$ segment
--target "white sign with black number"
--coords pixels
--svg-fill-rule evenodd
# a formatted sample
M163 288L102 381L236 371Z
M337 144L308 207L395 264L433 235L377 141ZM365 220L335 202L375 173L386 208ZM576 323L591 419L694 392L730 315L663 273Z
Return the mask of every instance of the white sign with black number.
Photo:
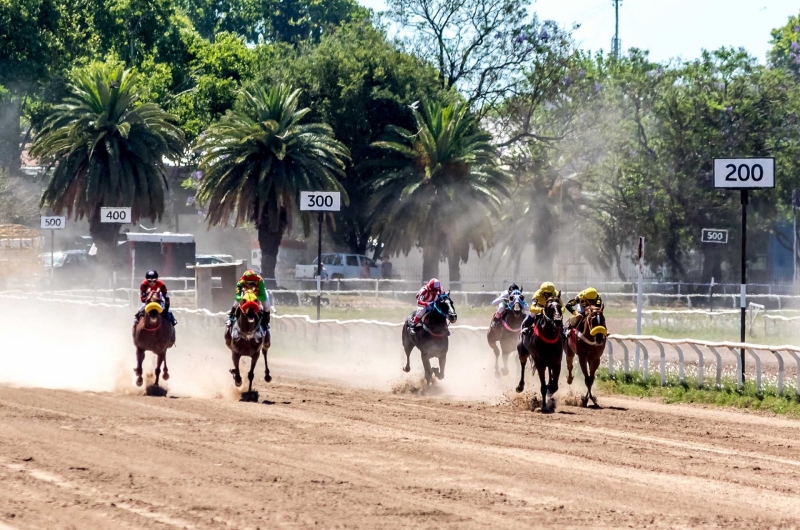
M300 211L340 211L340 192L327 192L301 191L300 200Z
M66 218L61 216L41 216L41 229L56 230L62 230L66 228Z
M775 185L774 158L739 158L735 159L714 159L714 188L730 188L741 189L764 188L773 188Z
M101 217L101 223L115 223L126 224L131 223L131 207L102 207L100 215Z
M726 244L728 241L728 230L724 229L713 229L703 228L701 235L702 235L701 240L704 243L717 243Z

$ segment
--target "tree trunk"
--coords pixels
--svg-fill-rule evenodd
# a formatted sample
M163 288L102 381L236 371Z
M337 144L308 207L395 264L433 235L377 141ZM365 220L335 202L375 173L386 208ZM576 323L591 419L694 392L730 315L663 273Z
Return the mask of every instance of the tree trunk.
M459 282L459 284L461 280L460 271L460 265L461 259L458 252L451 250L448 257L449 281L451 285L455 282Z
M439 266L439 253L437 248L433 247L423 247L422 283L427 283L430 279L438 276Z
M10 97L0 102L0 170L4 170L11 175L18 175L20 170L21 162L21 133L20 124L21 102Z
M262 254L261 259L261 275L265 282L267 289L275 289L277 286L276 276L275 272L279 247L284 233L288 225L287 211L281 207L280 211L276 211L269 209L264 209L262 216L258 223L258 236L259 246ZM273 216L279 217L273 220Z
M112 275L116 268L115 258L116 254L116 242L120 225L116 223L101 223L99 207L95 213L89 221L89 229L92 240L97 249L96 259L101 266L111 283Z

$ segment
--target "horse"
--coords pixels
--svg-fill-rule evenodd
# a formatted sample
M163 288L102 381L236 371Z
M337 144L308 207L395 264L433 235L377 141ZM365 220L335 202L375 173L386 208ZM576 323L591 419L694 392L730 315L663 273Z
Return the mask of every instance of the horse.
M143 386L142 366L145 356L145 351L151 351L157 355L157 366L155 370L155 381L154 388L158 387L161 374L161 367L163 363L163 380L169 380L169 374L166 359L167 349L173 347L175 343L175 329L163 309L160 292L156 291L150 293L145 301L145 314L134 326L132 331L133 341L136 348L137 365L134 371L137 377L136 386Z
M502 319L498 322L492 322L487 333L487 340L495 355L495 375L499 378L501 374L498 364L500 353L502 348L503 362L502 374L508 376L508 359L509 355L514 349L526 315L522 309L524 298L520 291L515 290L511 293L507 305L508 309L505 313ZM500 344L500 349L496 346L498 341Z
M449 323L456 323L457 315L453 302L447 292L439 295L433 303L432 309L423 318L421 329L412 334L414 311L409 317L403 326L401 338L407 361L403 369L407 374L410 370L410 354L414 347L420 350L425 373L426 383L433 384L433 375L440 380L444 379L445 373L446 357L449 345ZM438 358L438 368L432 368L430 364L430 358Z
M526 363L530 354L535 369L539 374L542 397L542 412L555 412L555 402L553 395L557 392L562 360L563 319L559 295L548 300L539 317L531 330L522 333L517 344L517 349L521 365L521 379L515 391L519 393L523 391L525 386L524 377ZM549 373L549 381L545 383L545 368Z
M567 338L564 342L563 347L567 362L568 376L567 383L571 384L573 380L573 357L577 354L587 389L586 395L581 398L581 406L586 407L590 398L596 407L598 403L596 398L592 393L592 387L606 344L608 334L603 313L604 309L604 304L599 307L590 305L585 310L584 317L577 328L568 329Z
M252 396L252 385L254 377L254 373L260 354L263 353L265 365L265 380L268 384L272 380L267 361L267 353L271 343L270 329L262 330L259 314L260 307L254 290L246 289L243 294L241 300L235 312L236 321L232 325L227 327L224 335L226 346L232 351L232 360L234 368L230 370L236 387L240 387L242 383L239 366L240 357L246 356L251 358L250 369L248 373L249 384L247 394L248 398Z

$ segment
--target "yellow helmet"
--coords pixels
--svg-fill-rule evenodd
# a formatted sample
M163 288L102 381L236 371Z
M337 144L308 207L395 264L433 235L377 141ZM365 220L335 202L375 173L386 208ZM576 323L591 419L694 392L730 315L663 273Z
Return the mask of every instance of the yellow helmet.
M586 299L587 300L595 300L597 299L599 295L597 291L597 290L592 287L590 287L586 289L581 293L582 298Z
M556 291L555 285L551 282L546 282L542 283L539 290L544 293L555 293Z

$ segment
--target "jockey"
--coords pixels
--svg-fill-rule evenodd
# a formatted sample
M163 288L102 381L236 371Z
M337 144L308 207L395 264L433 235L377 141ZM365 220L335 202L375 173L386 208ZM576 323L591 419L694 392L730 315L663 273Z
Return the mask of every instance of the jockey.
M414 329L419 326L423 317L432 307L438 296L444 293L439 280L435 278L433 278L422 287L416 296L418 308L414 316L412 332L413 334Z
M530 309L530 313L523 323L523 332L530 329L533 323L536 321L546 305L548 300L554 297L557 297L559 293L552 282L543 282L540 287L533 295L533 305ZM558 300L561 303L560 297Z
M511 296L515 291L521 295L521 288L516 283L512 283L508 288L507 292L501 292L499 296L492 302L492 305L499 305L494 315L492 324L499 323L508 309L508 304ZM522 295L520 299L524 313L528 314L530 308Z
M574 315L569 321L569 325L574 328L579 324L585 312L586 307L591 306L601 307L602 303L602 299L596 289L592 287L590 287L580 292L575 298L568 301L565 306L566 310L567 310ZM577 315L575 309L576 305L577 307Z
M269 295L266 290L264 282L260 275L251 269L247 269L237 283L236 288L235 301L229 314L229 319L225 325L231 326L235 320L235 312L241 301L245 289L255 290L260 309L259 314L262 329L266 330L270 321L270 304Z
M161 303L163 308L167 313L167 317L173 325L177 325L177 321L170 310L170 300L167 288L163 281L158 279L158 271L151 270L146 273L145 278L140 285L140 300L142 304L135 316L135 323L138 323L139 319L143 316L147 301L152 292L159 292L161 297Z

